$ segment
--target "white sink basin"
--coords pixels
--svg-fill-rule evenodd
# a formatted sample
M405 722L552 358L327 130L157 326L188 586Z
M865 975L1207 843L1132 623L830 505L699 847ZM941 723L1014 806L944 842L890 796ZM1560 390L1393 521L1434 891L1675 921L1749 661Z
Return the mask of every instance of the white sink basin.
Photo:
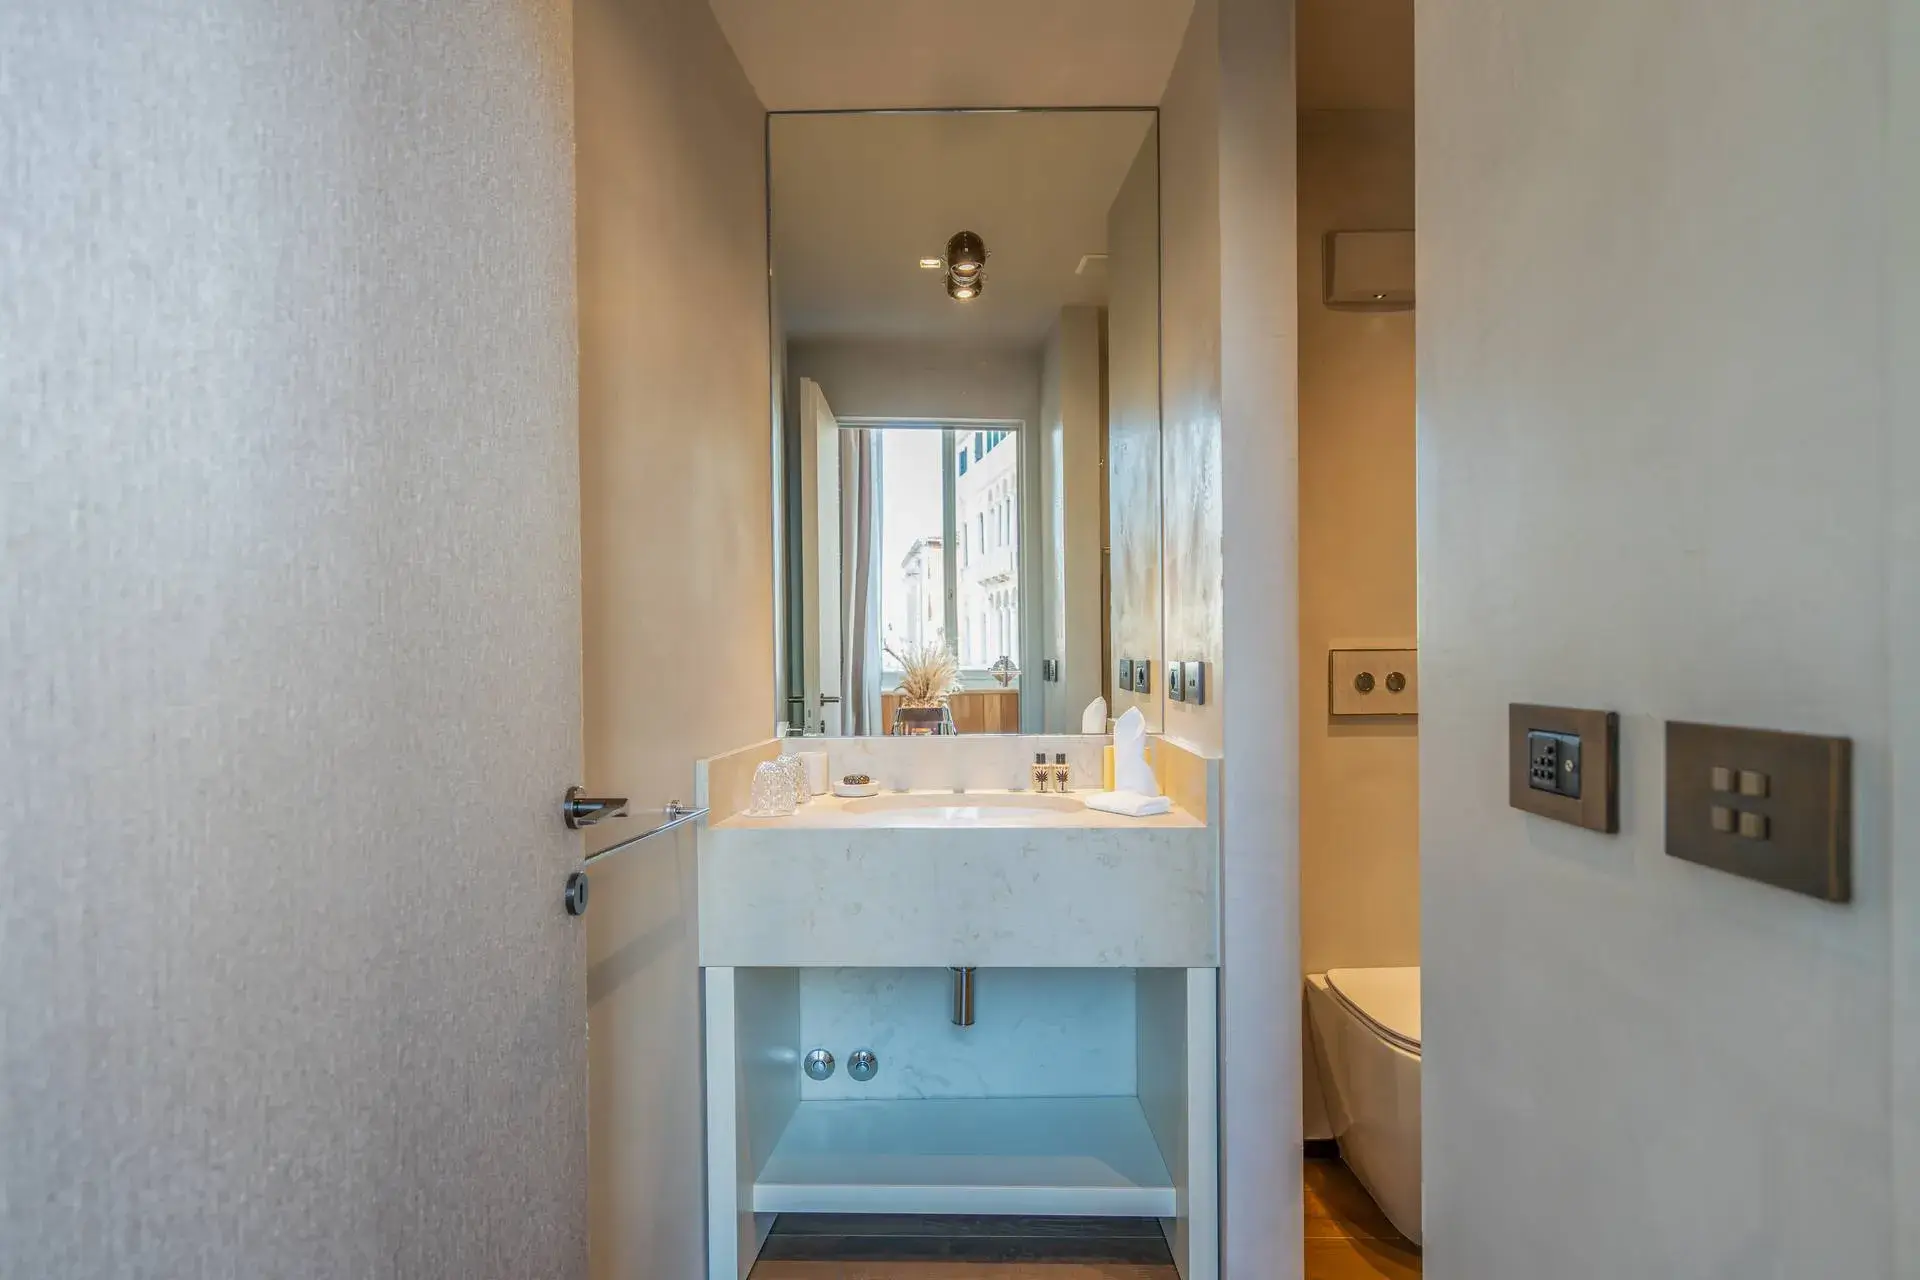
M991 793L987 794L894 794L851 800L842 807L849 825L902 827L911 826L1031 826L1051 818L1084 812L1085 805L1074 796L1031 793Z

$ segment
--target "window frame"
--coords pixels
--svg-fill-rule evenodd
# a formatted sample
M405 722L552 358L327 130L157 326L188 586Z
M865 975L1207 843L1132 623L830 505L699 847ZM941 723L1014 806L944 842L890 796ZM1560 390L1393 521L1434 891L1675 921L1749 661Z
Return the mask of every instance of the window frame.
M943 432L942 467L943 543L951 552L943 557L945 618L944 632L957 655L965 651L958 595L962 559L986 554L985 511L977 512L980 547L971 550L959 541L968 533L958 527L957 490L962 454L971 453L976 463L1002 441L1014 441L1014 484L1000 487L998 503L1015 526L1009 537L997 545L1006 545L1020 535L1027 486L1035 482L1022 446L1028 424L1020 420L929 419L863 416L838 419L842 429L937 430ZM1030 573L1026 542L1014 544L1016 588L1011 596L1012 616L999 623L991 606L982 620L990 629L1001 624L1008 635L1002 650L1018 664L1024 677L1025 663L1018 653L1026 648L1031 610L1039 609L1038 583ZM999 688L989 665L961 666L960 677L963 689ZM1017 677L1012 688L1025 684Z

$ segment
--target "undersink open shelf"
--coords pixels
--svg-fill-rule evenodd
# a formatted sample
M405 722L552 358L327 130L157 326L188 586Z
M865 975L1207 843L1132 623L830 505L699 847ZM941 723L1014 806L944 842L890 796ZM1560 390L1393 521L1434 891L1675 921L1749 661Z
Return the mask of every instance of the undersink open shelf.
M952 975L942 970L707 966L703 971L709 1236L707 1280L746 1280L778 1214L1141 1217L1160 1222L1181 1280L1218 1280L1217 971L1209 967L977 969L983 1001L965 1027L952 1026L944 989ZM848 1060L860 1044L877 1050L880 1075L855 1077L851 1068L808 1078L801 1064L814 1047Z
M752 1208L758 1213L1023 1214L1171 1218L1176 1212L1175 1187L1139 1102L1135 1097L1067 1097L800 1101L753 1183Z

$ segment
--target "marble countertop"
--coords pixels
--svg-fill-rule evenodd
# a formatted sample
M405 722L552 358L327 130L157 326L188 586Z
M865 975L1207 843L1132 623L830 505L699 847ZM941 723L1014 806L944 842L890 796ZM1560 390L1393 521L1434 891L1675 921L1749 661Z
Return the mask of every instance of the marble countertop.
M991 829L1199 830L1207 824L1178 806L1166 814L1133 818L1079 806L1063 807L1061 803L1092 792L1044 793L998 790L941 791L917 790L904 792L883 792L874 798L850 799L829 794L817 797L791 815L776 817L751 817L738 813L712 825L714 830L803 831L846 829Z

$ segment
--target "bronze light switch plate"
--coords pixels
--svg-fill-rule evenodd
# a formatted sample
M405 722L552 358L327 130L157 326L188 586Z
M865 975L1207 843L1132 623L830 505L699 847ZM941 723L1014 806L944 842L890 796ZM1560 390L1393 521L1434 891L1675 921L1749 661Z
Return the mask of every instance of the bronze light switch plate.
M1608 834L1618 833L1618 715L1610 711L1513 704L1509 707L1509 801L1512 808Z
M1418 651L1410 649L1333 649L1329 651L1329 714L1335 716L1418 716Z
M1669 721L1666 727L1666 852L1671 856L1832 902L1851 901L1851 739Z

